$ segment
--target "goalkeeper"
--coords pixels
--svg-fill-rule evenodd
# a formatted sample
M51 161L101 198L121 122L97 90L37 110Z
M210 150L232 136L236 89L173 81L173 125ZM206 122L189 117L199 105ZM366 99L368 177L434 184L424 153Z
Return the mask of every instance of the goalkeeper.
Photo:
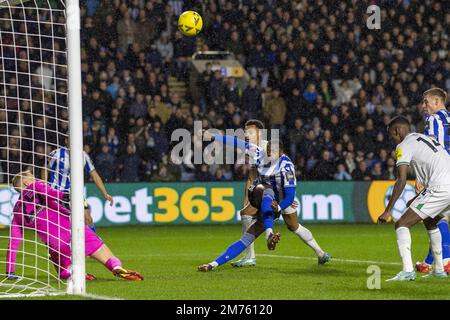
M13 187L21 194L14 207L13 216L10 232L10 239L6 259L6 271L9 280L13 280L18 278L15 274L15 267L16 255L23 239L23 227L36 231L38 236L49 248L51 259L61 279L66 280L71 277L71 231L70 210L62 206L59 202L64 197L64 193L52 188L45 183L36 180L31 171L24 171L15 176L12 181ZM121 262L89 227L85 225L85 255L93 258L101 263L112 272L114 276L127 280L144 280L138 272L124 269ZM95 280L92 275L90 280Z

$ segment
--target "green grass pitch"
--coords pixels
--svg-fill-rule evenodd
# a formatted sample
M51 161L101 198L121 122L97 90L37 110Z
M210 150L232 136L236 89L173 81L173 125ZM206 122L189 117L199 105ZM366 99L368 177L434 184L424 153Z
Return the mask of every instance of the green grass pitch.
M275 251L268 251L262 238L256 240L257 267L233 268L228 264L208 273L199 273L196 269L199 264L209 262L223 252L226 247L240 237L241 229L240 225L212 226L175 226L98 228L98 233L127 267L141 272L146 280L141 282L128 282L113 277L103 266L92 260L87 259L87 271L96 275L98 280L87 283L87 291L91 294L127 299L323 299L449 299L447 285L442 285L450 280L422 279L419 274L416 282L398 283L386 283L385 279L395 275L401 269L393 225L308 225L322 248L331 253L335 259L325 266L318 266L314 253L282 225L276 226L276 230L281 232L282 239ZM418 225L412 230L414 262L418 260L426 253L428 242L424 226ZM367 267L374 264L381 268L381 290L371 290L367 289ZM0 268L4 268L4 251L2 251ZM50 297L49 299L69 299L74 297ZM4 249L7 243L2 238L0 245ZM7 230L1 230L1 236L7 235Z

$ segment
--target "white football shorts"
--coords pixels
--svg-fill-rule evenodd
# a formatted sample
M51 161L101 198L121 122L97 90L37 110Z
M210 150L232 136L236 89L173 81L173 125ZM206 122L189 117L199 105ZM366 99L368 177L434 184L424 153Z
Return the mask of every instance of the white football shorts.
M439 186L435 186L428 188L421 192L419 196L414 200L410 206L411 209L415 212L423 219L429 218L429 217L433 218L440 214L450 216L450 185L441 185Z
M290 214L297 213L297 209L295 209L291 206L290 206L286 208L282 211L282 214Z

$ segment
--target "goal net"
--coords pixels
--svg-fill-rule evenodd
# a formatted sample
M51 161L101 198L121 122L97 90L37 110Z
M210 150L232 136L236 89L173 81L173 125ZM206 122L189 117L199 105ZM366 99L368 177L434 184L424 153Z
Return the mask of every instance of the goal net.
M74 269L79 279L84 270L84 264L73 269L73 241L72 222L67 226L62 220L75 219L73 215L67 218L62 208L69 208L69 196L59 200L46 196L47 191L27 193L31 174L38 183L47 187L47 177L54 174L57 180L60 166L69 165L62 162L46 170L50 152L63 148L70 154L70 162L81 159L74 149L81 153L79 139L74 147L68 129L80 136L69 120L71 91L68 62L70 58L68 41L67 4L71 0L0 0L0 229L0 297L29 296L59 294L73 290ZM57 221L48 217L50 210L57 211ZM62 279L59 274L64 271L73 275L68 279ZM79 15L75 19L75 29L79 27ZM18 182L19 193L13 187L13 182ZM84 286L84 275L77 285ZM79 203L82 191L76 191ZM74 14L79 14L77 2ZM17 179L19 173L27 178ZM77 178L79 190L82 179ZM24 190L18 204L20 190ZM80 168L72 168L72 174ZM68 149L70 139L72 150ZM71 189L70 195L75 187L72 184ZM84 235L76 230L78 236ZM75 204L78 209L83 205Z

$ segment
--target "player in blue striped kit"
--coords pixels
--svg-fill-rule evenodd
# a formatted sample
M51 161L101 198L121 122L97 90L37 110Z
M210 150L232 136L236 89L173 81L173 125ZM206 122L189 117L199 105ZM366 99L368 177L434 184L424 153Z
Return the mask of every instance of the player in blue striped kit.
M450 155L450 112L446 109L445 104L447 97L447 93L443 90L439 88L433 88L426 91L423 95L423 107L426 114L427 114L424 133L425 135L434 137L446 150ZM442 252L444 265L444 269L447 273L450 272L450 237L448 217L444 217L438 224L438 226L442 236ZM433 256L430 248L427 256L423 262L416 262L416 271L428 273L433 262ZM423 187L420 182L416 182L416 192L422 191Z
M42 178L44 181L48 181L52 188L67 193L63 200L65 205L68 206L70 201L70 168L69 149L62 147L52 151L49 155L49 157L46 170L43 170L42 174ZM113 198L108 193L101 178L98 174L91 159L87 153L83 151L84 165L85 171L91 176L94 182L106 200L110 202L113 206ZM95 232L96 232L92 217L91 216L89 206L85 200L85 221L89 228Z
M261 147L230 136L214 135L214 140L233 146L245 151L254 160L259 176L249 188L249 198L251 205L258 209L257 219L244 234L241 239L231 245L225 252L212 262L198 266L198 271L208 272L228 262L236 257L248 247L260 235L265 231L268 249L273 251L281 236L273 231L273 221L281 215L289 230L293 232L304 242L314 250L318 257L318 264L324 264L330 260L331 256L320 248L310 231L299 224L294 203L296 186L295 168L289 157L284 154L281 144L277 141L271 141L267 148L267 155Z

